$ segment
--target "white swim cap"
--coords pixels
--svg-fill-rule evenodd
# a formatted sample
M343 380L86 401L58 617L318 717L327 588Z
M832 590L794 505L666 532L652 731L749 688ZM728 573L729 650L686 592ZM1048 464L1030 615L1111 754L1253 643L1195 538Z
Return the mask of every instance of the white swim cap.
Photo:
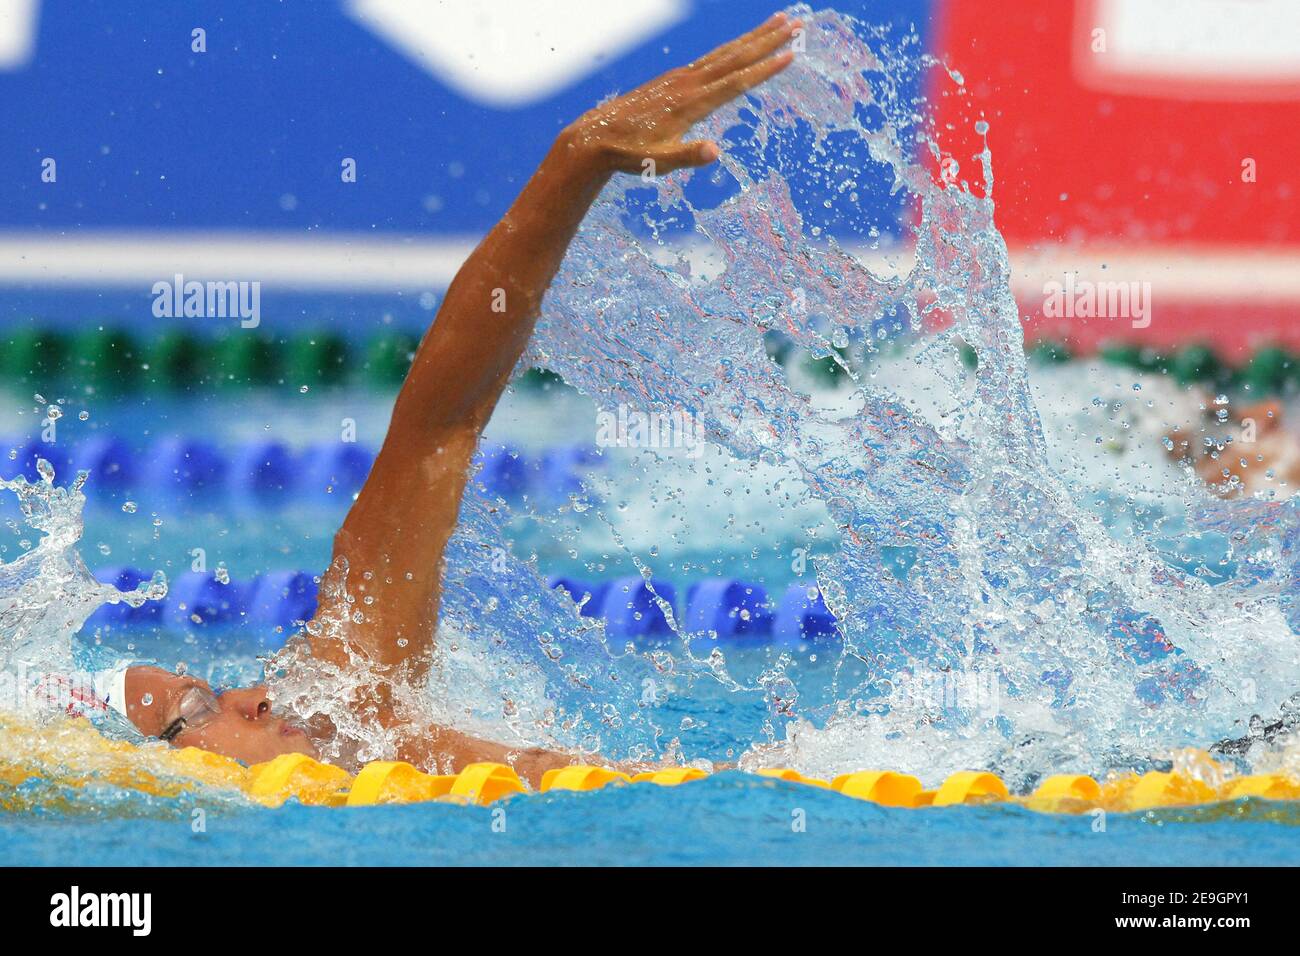
M96 671L91 674L92 686L96 697L115 712L130 720L127 710L127 702L125 686L127 669L136 665L132 660L118 665L111 669Z

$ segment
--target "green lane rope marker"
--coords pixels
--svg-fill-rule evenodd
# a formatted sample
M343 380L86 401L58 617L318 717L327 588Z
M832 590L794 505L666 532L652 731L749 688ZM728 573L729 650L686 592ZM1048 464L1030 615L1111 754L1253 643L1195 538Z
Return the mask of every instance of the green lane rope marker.
M566 383L560 375L548 369L537 367L530 367L518 378L518 385L525 390L543 392L558 388L566 387Z
M1043 364L1059 364L1067 362L1073 357L1071 351L1065 343L1047 339L1040 339L1031 345L1027 352L1031 359Z
M842 378L848 374L834 356L828 355L820 358L805 357L804 366L817 382L830 386L837 384ZM843 360L844 350L836 349Z
M66 372L74 382L106 391L121 392L130 390L142 377L143 357L131 336L120 330L96 328L79 333L73 338Z
M1272 345L1258 350L1247 365L1240 372L1239 379L1243 385L1248 385L1253 396L1260 397L1282 393L1290 385L1294 385L1300 376L1296 357L1286 350Z
M399 333L373 337L367 347L363 370L368 381L377 386L399 386L405 378L418 343L414 337Z
M280 381L285 375L285 359L283 347L276 340L244 332L235 331L207 343L206 347L211 350L216 381L223 385L242 386L272 385Z
M1196 344L1186 347L1171 357L1168 363L1169 371L1179 385L1186 386L1197 382L1214 381L1221 379L1224 372L1224 367L1214 352L1208 346Z
M335 385L344 381L349 371L349 350L347 342L341 336L331 333L317 333L297 337L288 343L286 357L286 380L294 386L307 385Z
M8 383L41 384L64 374L68 360L68 337L54 331L26 327L13 331L3 338L3 346L0 350L0 369Z
M22 389L59 385L118 392L138 387L189 389L219 385L246 387L361 384L392 390L402 383L420 340L404 331L383 331L357 344L327 329L298 334L286 340L239 329L211 337L176 327L138 339L124 329L91 327L69 334L50 328L27 325L0 333L0 385ZM1171 354L1123 341L1104 344L1095 354L1104 362L1150 374L1167 374L1181 386L1245 391L1256 399L1288 393L1300 386L1300 356L1279 346L1262 347L1245 363L1231 368L1210 345L1191 343ZM766 353L783 368L795 362L820 384L834 388L846 373L831 356L815 359L780 332L770 330L763 335ZM1038 363L1061 363L1075 358L1065 342L1045 338L1026 345L1026 354ZM516 388L545 391L564 385L558 375L543 369L527 369L515 380ZM959 359L969 371L979 367L976 351L958 338ZM855 366L876 356L839 349L841 357L851 357ZM895 352L905 352L905 344L897 342Z
M1150 348L1136 345L1120 343L1112 343L1102 347L1098 353L1103 360L1109 363L1149 372L1162 370L1165 366L1165 360L1158 352Z
M179 389L191 388L207 382L207 370L212 346L210 342L202 342L195 335L181 331L169 331L158 336L145 346L145 362L148 366L147 381L154 386Z
M777 331L769 330L763 336L766 355L780 366L784 367L794 347L787 337Z

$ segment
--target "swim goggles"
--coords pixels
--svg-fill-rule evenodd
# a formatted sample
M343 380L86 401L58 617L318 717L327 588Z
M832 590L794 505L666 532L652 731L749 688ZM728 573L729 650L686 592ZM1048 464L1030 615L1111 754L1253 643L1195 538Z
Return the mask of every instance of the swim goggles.
M204 687L194 686L187 689L181 696L176 717L159 735L162 740L170 742L186 729L195 729L210 721L220 713L220 706L214 693Z

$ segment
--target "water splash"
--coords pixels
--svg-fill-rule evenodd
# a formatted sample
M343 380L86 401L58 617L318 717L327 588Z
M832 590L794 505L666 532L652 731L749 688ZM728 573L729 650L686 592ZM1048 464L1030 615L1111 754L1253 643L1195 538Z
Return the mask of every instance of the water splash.
M96 580L86 567L75 546L83 534L83 512L86 500L82 490L88 475L82 471L66 486L55 486L54 468L43 458L36 463L40 478L33 483L22 477L0 481L0 490L16 494L25 533L37 539L24 538L22 554L0 565L0 671L23 669L33 672L71 673L78 665L72 638L96 609L103 604L124 602L138 608L147 600L161 599L166 593L166 580L161 574L137 590L125 593Z
M691 197L696 174L675 175L647 186L624 179L611 184L585 222L547 299L530 360L555 370L607 409L622 403L666 415L685 409L736 459L781 463L794 470L840 531L838 552L818 562L818 581L845 634L833 707L788 726L788 739L758 758L825 773L856 765L900 767L932 774L965 766L999 766L1011 774L1125 763L1188 742L1206 743L1252 710L1276 708L1300 683L1284 588L1295 584L1286 553L1276 548L1268 560L1275 586L1217 589L1165 560L1141 533L1117 541L1051 468L1028 378L1006 247L994 223L992 162L987 147L976 157L986 188L980 196L957 180L958 162L939 150L915 81L938 69L907 36L899 40L834 13L794 9L808 24L807 49L785 75L714 117L702 132L724 143L722 169L733 188L721 203ZM871 354L885 339L903 339L913 361L937 382L930 415L868 378L857 379L853 413L827 412L794 388L763 347L773 332L820 357L853 340ZM819 225L827 215L806 200L840 193L880 181L912 212L912 265L887 272L865 265ZM1232 514L1235 531L1294 526L1294 511L1261 504L1267 514ZM885 554L902 550L914 559L903 577L891 570ZM962 345L974 350L979 365L968 373L958 359ZM711 259L721 267L702 274L698 264Z

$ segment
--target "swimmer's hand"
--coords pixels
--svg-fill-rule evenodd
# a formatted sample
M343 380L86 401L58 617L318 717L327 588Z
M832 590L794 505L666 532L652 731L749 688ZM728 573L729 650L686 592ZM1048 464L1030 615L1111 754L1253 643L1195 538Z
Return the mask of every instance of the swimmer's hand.
M579 157L603 172L617 171L660 175L680 168L705 165L719 156L717 145L707 140L681 142L681 137L698 122L729 101L755 87L786 68L793 58L790 51L772 55L790 40L803 23L779 13L754 30L722 46L690 65L675 69L629 93L589 111L564 131L560 140Z

